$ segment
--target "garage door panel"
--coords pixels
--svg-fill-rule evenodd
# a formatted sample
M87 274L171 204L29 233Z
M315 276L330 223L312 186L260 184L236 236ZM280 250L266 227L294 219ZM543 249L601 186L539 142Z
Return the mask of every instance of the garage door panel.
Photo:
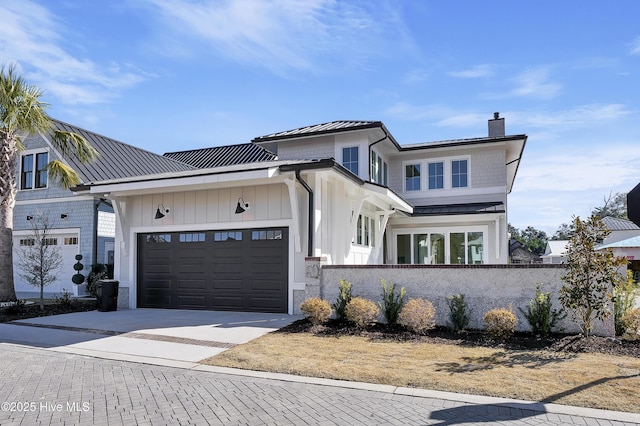
M243 298L239 296L219 296L217 297L213 297L213 303L214 309L230 310L234 310L241 311L246 310L243 304Z
M278 280L256 279L251 280L250 291L264 291L281 290L286 286L282 281Z
M203 296L195 296L182 295L177 297L177 307L180 309L206 309L206 296L202 295Z
M212 289L217 290L232 290L241 291L243 287L243 279L232 279L228 278L226 279L216 279L212 280Z
M199 241L185 241L189 236L185 233L139 234L138 239L138 298L140 307L165 307L188 309L202 309L275 312L287 312L288 286L288 228L266 228L257 230L244 230L197 232Z
M203 279L198 280L192 279L193 280L185 279L177 280L177 290L204 290L206 287L206 281Z

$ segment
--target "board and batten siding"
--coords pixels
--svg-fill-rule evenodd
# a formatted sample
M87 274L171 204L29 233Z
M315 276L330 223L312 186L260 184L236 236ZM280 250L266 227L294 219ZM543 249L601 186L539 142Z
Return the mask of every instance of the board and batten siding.
M204 224L231 222L249 222L288 219L292 217L288 191L284 183L258 186L215 189L199 191L176 192L141 196L132 199L131 220L131 227ZM236 215L235 211L239 197L251 205L245 213ZM156 210L160 204L169 209L171 213L160 219L155 219Z

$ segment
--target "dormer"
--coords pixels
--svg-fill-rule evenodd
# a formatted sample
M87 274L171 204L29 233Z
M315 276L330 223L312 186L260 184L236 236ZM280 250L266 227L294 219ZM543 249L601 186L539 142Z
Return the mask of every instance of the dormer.
M304 127L254 138L251 142L276 154L279 160L311 160L333 158L340 164L363 180L386 186L388 182L389 170L388 166L389 156L400 151L400 147L381 121L335 121L326 123Z

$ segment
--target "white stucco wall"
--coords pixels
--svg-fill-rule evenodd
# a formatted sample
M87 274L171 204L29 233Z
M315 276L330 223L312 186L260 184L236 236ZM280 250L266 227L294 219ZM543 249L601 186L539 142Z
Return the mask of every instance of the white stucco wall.
M462 293L470 307L472 319L470 327L479 329L483 328L483 315L491 309L511 306L518 319L517 330L529 330L529 324L519 311L518 307L526 308L536 293L536 286L540 286L542 291L551 293L554 308L559 309L558 295L563 283L560 278L565 272L564 267L535 265L467 266L429 266L415 265L341 266L325 265L320 267L321 260L317 258L307 260L307 291L304 297L299 295L298 299L319 296L332 303L337 299L339 280L344 279L352 283L354 296L362 296L378 302L381 300L381 278L397 285L398 290L402 287L406 288L408 298L426 298L434 304L436 309L436 321L438 325L447 325L449 311L447 300L449 296ZM613 317L609 317L605 322L595 321L594 334L614 336ZM579 333L579 328L569 315L560 325L566 333ZM295 308L299 311L299 305Z

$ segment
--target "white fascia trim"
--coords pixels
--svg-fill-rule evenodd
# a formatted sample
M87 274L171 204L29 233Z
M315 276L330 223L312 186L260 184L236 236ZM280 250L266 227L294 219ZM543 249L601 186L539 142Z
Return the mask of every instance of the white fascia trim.
M229 183L238 183L238 187L244 184L243 181L266 179L279 175L279 171L278 166L266 169L225 173L169 178L165 178L157 180L153 180L123 183L108 183L91 185L90 194L116 193L120 195L133 195L134 192L143 193L159 189L167 191L188 187L200 185L211 185Z
M48 230L49 233L53 235L70 234L79 234L81 228L53 228ZM33 234L33 230L22 230L18 231L13 231L13 236L25 236Z
M385 197L391 206L393 208L404 211L408 213L413 213L413 206L397 195L392 191L385 187L381 187L377 185L365 182L363 186L364 189L373 193L379 196Z
M409 191L402 193L402 197L409 199L432 198L464 196L481 195L497 195L504 196L507 192L506 186L496 186L495 187L467 188L432 189L431 190Z
M91 196L83 195L76 195L78 196L66 197L50 198L27 200L20 200L16 201L15 205L31 205L38 204L61 203L66 203L78 201L86 201L95 200L95 197Z
M456 215L421 216L411 217L392 217L390 220L392 226L409 224L414 225L425 224L429 225L434 224L448 224L457 223L472 224L476 223L481 224L485 224L488 222L492 222L505 217L505 213L480 213L476 214Z

